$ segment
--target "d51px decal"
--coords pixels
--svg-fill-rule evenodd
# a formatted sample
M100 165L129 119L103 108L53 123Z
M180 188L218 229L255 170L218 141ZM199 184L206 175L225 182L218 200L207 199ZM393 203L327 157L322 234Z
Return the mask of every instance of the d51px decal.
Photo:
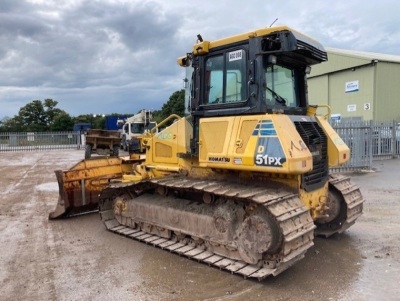
M265 138L259 137L254 159L256 165L261 166L282 167L282 164L286 162L286 159L279 140L277 137L273 137Z

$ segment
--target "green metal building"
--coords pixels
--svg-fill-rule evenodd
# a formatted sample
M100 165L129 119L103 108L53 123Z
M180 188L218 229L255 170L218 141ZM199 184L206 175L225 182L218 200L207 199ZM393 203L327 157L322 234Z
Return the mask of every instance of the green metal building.
M400 56L327 48L328 56L328 61L314 66L308 77L308 82L309 100L310 104L328 104L332 109L332 119L341 120L350 119L384 121L393 120L400 120Z

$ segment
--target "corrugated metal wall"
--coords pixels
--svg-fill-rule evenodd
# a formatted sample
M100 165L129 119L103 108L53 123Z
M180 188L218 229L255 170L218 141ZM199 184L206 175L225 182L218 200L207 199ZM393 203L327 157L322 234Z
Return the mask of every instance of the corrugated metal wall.
M329 104L329 76L330 75L326 74L325 75L321 75L308 80L308 94L309 104L314 105Z
M348 70L335 73L329 75L329 104L333 110L332 113L340 113L343 118L351 118L360 117L364 120L368 120L372 119L373 112L371 106L369 110L364 110L364 105L368 103L372 106L373 100L374 82L373 84L374 76L374 67L363 67L354 71ZM352 92L346 92L345 88L346 83L358 81L360 90ZM355 111L349 111L349 106L355 107Z
M386 121L400 118L400 64L395 62L377 61L365 58L360 58L353 56L328 52L328 61L314 66L308 80L309 104L330 104L333 114L340 114L342 118L347 119L377 120ZM346 83L358 81L358 91L350 92L346 92L345 87ZM356 105L349 108L348 105Z
M383 120L400 119L400 63L382 62L378 62L376 68L377 68L376 77L376 89L375 96L376 94L375 105L375 120Z
M328 61L323 63L312 66L312 70L310 75L311 77L325 74L341 70L350 69L353 67L363 65L370 63L370 60L363 58L359 58L352 56L347 56L340 54L336 54L332 52L328 51Z
M342 118L347 119L353 118L355 119L370 120L374 119L373 113L375 68L371 61L366 59L362 59L329 53L327 62L314 66L309 78L309 100L311 104L322 104L327 103L331 106L333 114L340 114ZM346 92L346 83L358 81L359 88L358 91L350 92ZM363 109L368 105L369 110ZM356 111L350 110L349 105L351 105L351 109ZM313 77L317 74L319 76Z

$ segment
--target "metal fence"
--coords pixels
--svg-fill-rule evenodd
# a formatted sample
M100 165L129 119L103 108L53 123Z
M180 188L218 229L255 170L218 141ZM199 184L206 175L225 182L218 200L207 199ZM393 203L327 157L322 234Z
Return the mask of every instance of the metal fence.
M36 151L58 149L80 149L84 143L84 138L81 132L0 132L0 152L11 151Z
M400 123L397 121L384 122L351 120L346 120L339 123L334 123L333 127L349 147L351 151L351 159L344 165L338 168L340 170L351 170L372 169L373 161L374 160L397 158L400 156Z

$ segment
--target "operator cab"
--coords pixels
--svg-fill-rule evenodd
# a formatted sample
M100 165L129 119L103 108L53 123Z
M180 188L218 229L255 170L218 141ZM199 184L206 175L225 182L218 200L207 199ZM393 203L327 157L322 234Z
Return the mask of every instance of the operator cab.
M308 106L307 91L307 74L311 70L310 66L327 60L327 55L321 44L310 38L287 27L266 28L211 42L205 41L200 37L192 52L177 60L180 66L187 67L186 84L186 108L191 117L191 122L193 126L193 137L191 143L191 154L197 156L199 135L198 131L201 118L224 116L236 116L262 114L269 114L306 115Z
M326 60L327 56L322 46L317 42L287 27L280 27L276 28L268 28L212 42L202 40L196 44L192 53L179 60L180 65L189 67L186 80L189 84L187 90L187 109L193 115L205 117L268 113L280 113L294 115L305 115L308 107L306 74L310 72L312 65Z

